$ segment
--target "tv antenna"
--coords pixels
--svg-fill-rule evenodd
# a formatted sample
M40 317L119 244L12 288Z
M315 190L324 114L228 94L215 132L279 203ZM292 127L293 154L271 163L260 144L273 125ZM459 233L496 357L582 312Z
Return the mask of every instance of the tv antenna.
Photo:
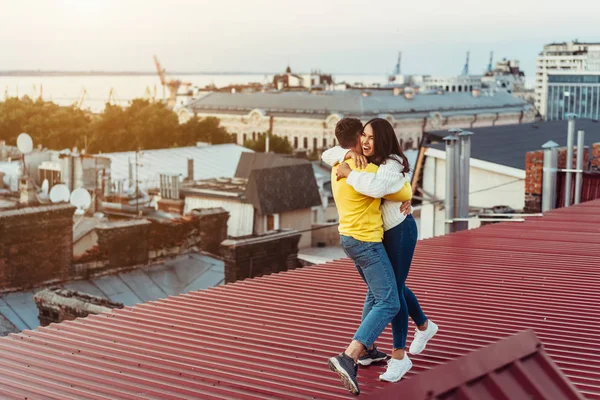
M91 205L91 197L88 191L82 188L78 188L73 191L70 196L70 203L76 207L75 215L84 215L86 211Z

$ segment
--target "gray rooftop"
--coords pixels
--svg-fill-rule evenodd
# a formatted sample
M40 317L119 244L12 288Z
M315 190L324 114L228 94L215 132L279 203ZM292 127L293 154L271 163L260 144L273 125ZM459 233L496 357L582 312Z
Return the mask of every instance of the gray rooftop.
M551 121L547 122L540 122L492 127L476 128L470 129L473 133L471 154L473 158L525 170L525 154L530 151L540 150L543 144L550 140L554 141L561 146L566 146L567 134L567 121ZM600 125L599 121L581 119L576 121L576 130L585 130L585 144L591 147L592 143L600 142ZM448 135L448 131L437 131L429 133L431 139L439 140ZM429 146L441 150L445 150L445 144L441 142Z
M363 96L359 93L327 93L321 94L299 93L212 93L190 104L189 108L194 112L238 113L244 114L254 109L262 109L268 112L286 114L304 114L308 117L312 116L326 115L337 112L347 116L367 117L382 114L389 114L396 115L438 111L451 113L459 111L472 110L501 109L525 109L531 107L525 102L507 93L496 93L492 95L482 95L476 98L470 93L447 93L439 95L417 95L411 100L406 99L402 96L380 96L376 94L369 96Z
M217 259L201 254L188 254L165 262L158 265L153 265L114 275L109 275L89 280L73 281L62 286L65 288L106 298L130 306L171 296L221 285L224 281L224 263ZM33 299L33 294L42 289L36 289L29 291L11 293L0 295L0 313L15 326L18 330L33 329L39 326L38 309ZM0 324L0 331L9 331Z
M197 147L186 147L151 150L144 150L138 160L141 165L138 169L140 185L142 189L158 188L160 184L160 174L179 175L183 178L187 178L188 173L187 166L188 159L194 159L194 179L198 180L222 177L233 177L239 160L242 153L254 151L235 144L220 144ZM113 181L122 180L127 180L129 176L129 161L135 162L135 152L104 153L103 156L111 159L111 176Z

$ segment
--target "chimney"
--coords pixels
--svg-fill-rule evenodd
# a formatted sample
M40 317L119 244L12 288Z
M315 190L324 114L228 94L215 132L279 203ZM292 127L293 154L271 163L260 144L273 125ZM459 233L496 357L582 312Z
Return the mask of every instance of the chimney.
M481 96L481 90L478 88L474 88L472 91L472 96L477 98Z
M36 189L30 180L26 176L20 180L20 197L19 204L25 205L37 203Z
M191 158L186 161L188 161L187 164L188 176L187 174L188 181L194 182L194 159Z
M398 87L394 87L396 88L393 88L393 96L400 96L402 93L402 88Z

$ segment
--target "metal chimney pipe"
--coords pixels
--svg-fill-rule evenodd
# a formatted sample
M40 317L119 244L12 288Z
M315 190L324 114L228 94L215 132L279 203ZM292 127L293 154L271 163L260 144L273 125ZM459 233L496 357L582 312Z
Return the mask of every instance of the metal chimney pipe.
M455 161L457 148L457 137L450 135L444 138L446 145L446 171L445 194L445 217L446 221L445 230L446 234L454 232L453 221L455 215L455 197L456 193L455 188L456 175L455 166Z
M579 129L577 137L577 152L576 165L577 171L576 176L575 191L575 195L574 204L579 204L581 201L581 196L583 171L584 147L584 142L585 132Z
M542 194L542 212L544 212L555 208L556 202L556 182L558 166L558 154L557 149L559 145L553 141L549 141L542 146L544 150Z
M567 145L567 149L566 164L565 169L570 170L573 168L573 147L574 143L575 123L575 114L568 114L568 128ZM571 198L572 176L572 172L566 172L565 187L565 197L564 206L567 207L571 205Z
M467 131L463 131L458 135L459 141L459 172L458 177L459 187L458 216L461 218L468 218L469 214L469 198L470 176L471 141L472 132ZM468 230L468 221L462 221L457 223L456 230Z

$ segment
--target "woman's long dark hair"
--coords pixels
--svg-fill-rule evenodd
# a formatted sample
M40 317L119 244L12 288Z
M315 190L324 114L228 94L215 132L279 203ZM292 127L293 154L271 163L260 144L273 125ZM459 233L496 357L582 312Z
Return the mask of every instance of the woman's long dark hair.
M380 118L373 118L366 123L363 128L370 124L372 128L374 136L374 155L369 158L369 162L378 165L385 163L385 160L394 154L399 156L402 160L403 166L404 168L402 172L406 175L410 170L410 166L407 158L401 148L392 125L387 120Z

